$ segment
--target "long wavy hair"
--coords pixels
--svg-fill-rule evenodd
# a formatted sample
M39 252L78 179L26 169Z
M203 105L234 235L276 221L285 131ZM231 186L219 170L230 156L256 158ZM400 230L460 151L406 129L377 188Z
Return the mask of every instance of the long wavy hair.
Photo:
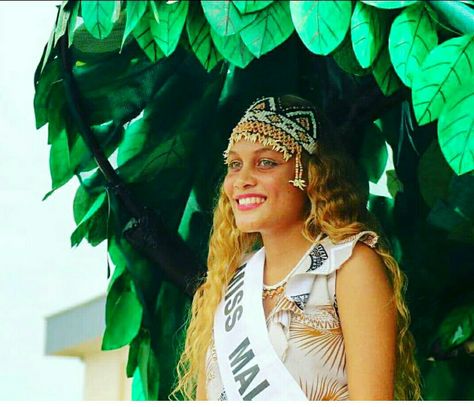
M392 288L397 314L396 363L394 396L396 400L421 400L420 372L415 359L415 341L409 329L411 320L409 311L404 300L407 282L406 276L391 253L389 242L383 235L376 219L367 209L367 194L361 185L356 166L345 150L335 131L321 113L316 112L323 125L323 132L319 131L316 151L312 155L303 154L303 166L308 180L306 214L302 235L314 243L328 236L332 242L336 243L365 230L374 230L380 237L374 250L379 254L385 265L385 271ZM187 331L183 349L177 367L177 382L169 398L174 400L179 393L185 400L195 400L198 377L206 372L206 353L210 344L215 311L223 296L225 289L244 256L262 245L260 233L243 233L237 228L230 202L221 186L214 212L207 263L208 272L198 284L186 323ZM284 103L315 107L310 102L292 95L282 97Z

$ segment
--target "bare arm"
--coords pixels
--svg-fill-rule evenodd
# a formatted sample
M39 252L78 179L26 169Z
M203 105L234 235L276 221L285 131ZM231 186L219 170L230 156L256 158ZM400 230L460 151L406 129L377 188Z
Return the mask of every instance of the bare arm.
M393 400L394 394L394 377L396 358L396 310L393 298L393 292L385 273L385 266L380 256L372 249L361 242L356 242L352 255L341 267L337 272L336 287L336 294L341 325L345 343L346 352L349 398L353 400Z

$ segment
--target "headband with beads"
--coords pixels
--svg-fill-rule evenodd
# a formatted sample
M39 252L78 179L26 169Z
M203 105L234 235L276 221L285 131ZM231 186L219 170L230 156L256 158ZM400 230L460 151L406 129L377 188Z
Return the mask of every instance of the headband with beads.
M227 148L223 154L226 160L230 150L235 143L242 139L253 142L258 142L282 153L286 162L296 153L296 160L295 179L288 181L302 190L306 187L306 181L302 178L303 172L301 161L301 154L303 147L310 155L316 150L317 122L314 110L310 107L296 105L292 106L283 106L279 97L263 97L254 102L246 111L242 118L232 131Z

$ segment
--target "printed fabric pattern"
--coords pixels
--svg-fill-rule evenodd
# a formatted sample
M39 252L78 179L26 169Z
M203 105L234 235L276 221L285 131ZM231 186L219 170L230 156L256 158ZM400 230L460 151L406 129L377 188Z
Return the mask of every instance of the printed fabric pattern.
M313 246L299 268L292 273L283 294L277 302L267 318L267 328L271 343L280 359L304 392L308 400L348 400L345 346L338 313L335 292L336 271L351 255L357 241L361 241L373 248L377 245L378 235L372 231L363 231L334 245L327 237ZM206 356L206 387L208 400L227 400L220 375L213 337Z

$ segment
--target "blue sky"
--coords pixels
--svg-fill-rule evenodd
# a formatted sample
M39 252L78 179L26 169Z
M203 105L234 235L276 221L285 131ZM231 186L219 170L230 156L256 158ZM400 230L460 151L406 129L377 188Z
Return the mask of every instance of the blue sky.
M0 358L2 366L0 377L0 400L82 400L84 364L78 359L44 355L46 327L45 317L88 300L105 292L108 281L106 277L106 249L104 243L94 249L84 242L78 248L70 249L69 237L75 227L72 211L72 201L78 183L74 180L42 202L43 195L50 190L49 159L49 147L47 143L47 125L39 130L35 130L33 108L33 74L54 23L58 1L0 1L0 8L0 254Z

